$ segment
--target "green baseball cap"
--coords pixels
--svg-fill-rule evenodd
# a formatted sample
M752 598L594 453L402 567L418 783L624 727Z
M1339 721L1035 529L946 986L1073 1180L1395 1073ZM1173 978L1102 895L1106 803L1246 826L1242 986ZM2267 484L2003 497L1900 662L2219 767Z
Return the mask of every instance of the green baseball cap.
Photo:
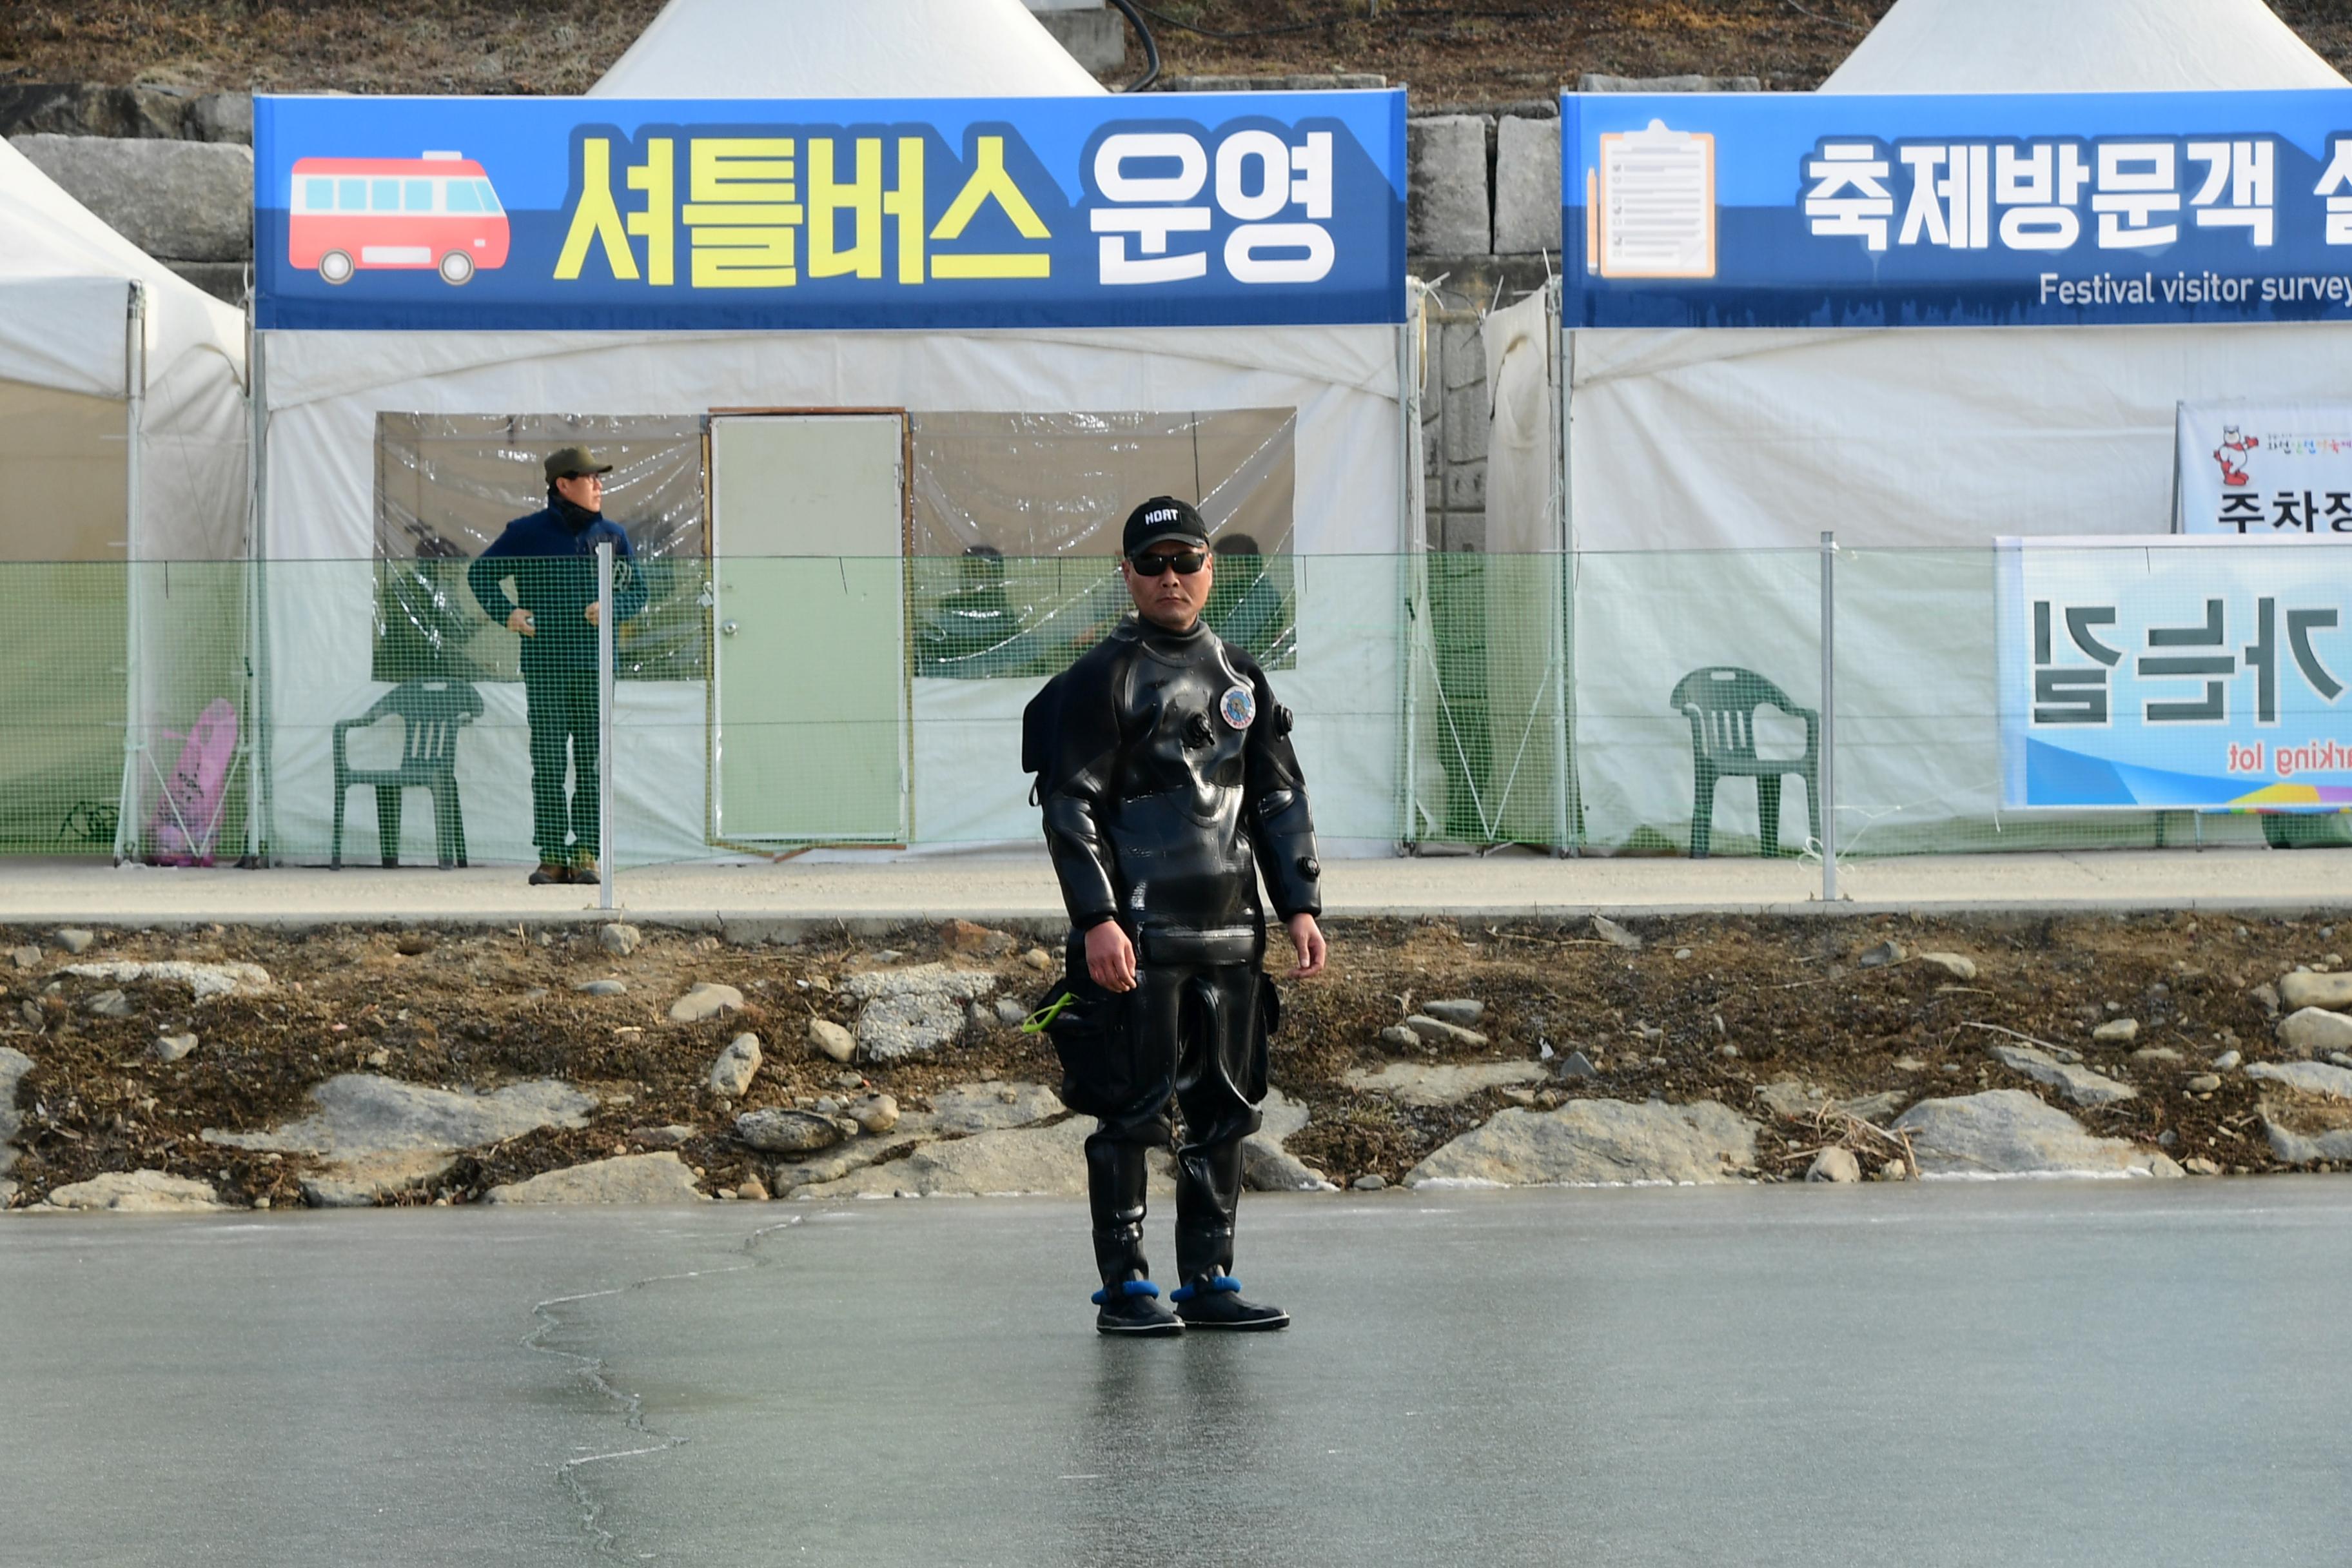
M596 454L584 447L575 446L560 448L550 455L544 461L546 479L551 483L560 479L579 477L593 474L600 475L612 471L612 464L600 462Z

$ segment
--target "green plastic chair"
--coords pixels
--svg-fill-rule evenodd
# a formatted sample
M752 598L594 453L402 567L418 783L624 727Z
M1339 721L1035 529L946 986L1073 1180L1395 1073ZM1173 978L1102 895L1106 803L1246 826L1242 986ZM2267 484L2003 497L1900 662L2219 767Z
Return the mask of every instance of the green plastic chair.
M1670 703L1689 720L1693 745L1695 792L1690 855L1696 859L1708 857L1717 781L1725 776L1748 776L1756 779L1762 855L1780 856L1779 827L1782 776L1800 774L1806 787L1812 842L1822 841L1819 758L1821 728L1818 711L1796 705L1779 687L1758 673L1736 667L1708 667L1689 672L1675 688ZM1807 737L1803 757L1795 761L1759 759L1756 749L1755 711L1765 704L1805 721Z
M374 791L382 865L397 867L404 790L414 787L430 790L434 801L438 861L442 869L467 864L461 807L453 767L460 727L483 715L484 701L473 685L449 680L415 680L395 686L362 715L336 722L331 731L335 797L331 867L341 869L347 793L353 786L371 786ZM347 732L372 725L389 715L402 718L405 732L400 765L386 769L353 769L347 763Z

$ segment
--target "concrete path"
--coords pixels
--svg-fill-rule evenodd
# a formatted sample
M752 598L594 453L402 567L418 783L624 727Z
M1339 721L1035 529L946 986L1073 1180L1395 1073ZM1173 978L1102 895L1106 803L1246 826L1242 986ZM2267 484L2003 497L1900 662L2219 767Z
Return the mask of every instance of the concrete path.
M0 1563L399 1568L614 1562L1007 1564L1822 1563L2335 1565L2352 1533L2352 1373L2334 1330L2352 1281L2352 1183L2278 1177L2259 1182L1980 1184L1251 1199L1244 1210L1243 1278L1298 1317L1282 1336L1114 1343L1090 1333L1082 1210L1045 1200L707 1206L691 1212L307 1214L173 1222L11 1216L0 1233Z
M1347 859L1327 862L1326 898L1332 915L1571 916L1586 913L1837 912L2191 909L2294 911L2342 906L2351 860L2323 850L2220 849L1966 855L1859 860L1840 867L1841 902L1822 906L1819 866L1792 861L1665 858L1559 859L1520 852L1477 857ZM0 861L0 924L325 923L382 921L565 921L597 919L595 889L527 887L520 868L171 870L87 859ZM946 855L898 860L677 865L632 869L616 875L616 904L632 919L767 935L839 920L863 929L953 916L1014 924L1058 921L1061 907L1043 850L1028 854Z

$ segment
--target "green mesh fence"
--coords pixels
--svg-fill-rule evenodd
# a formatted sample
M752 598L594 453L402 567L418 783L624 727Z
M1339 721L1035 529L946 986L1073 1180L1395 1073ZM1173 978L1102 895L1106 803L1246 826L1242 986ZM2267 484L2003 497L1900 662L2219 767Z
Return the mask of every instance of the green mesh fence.
M2327 551L2073 550L2043 543L2023 552L1843 550L1835 560L1834 805L1823 802L1822 560L1819 551L1235 558L1220 563L1207 618L1263 664L1292 710L1322 834L1365 847L1518 845L1605 855L1817 856L1827 806L1843 858L2008 849L2330 844L2345 840L2332 716L2352 677L2352 633ZM576 563L546 580L506 571L482 595L465 561L0 565L0 647L16 678L0 689L0 852L225 860L256 847L275 863L522 863L594 851L593 810L567 800L595 770L595 637ZM1038 823L1019 763L1022 711L1040 686L1116 625L1128 600L1106 557L667 558L622 584L609 858L625 866L818 847L1034 842ZM535 638L509 627L515 591L534 598Z

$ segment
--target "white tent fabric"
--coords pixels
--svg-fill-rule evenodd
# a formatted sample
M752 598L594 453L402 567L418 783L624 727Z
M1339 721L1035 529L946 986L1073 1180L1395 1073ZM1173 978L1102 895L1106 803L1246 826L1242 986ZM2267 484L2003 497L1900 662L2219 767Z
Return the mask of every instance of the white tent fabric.
M132 550L150 560L234 560L242 552L246 512L243 321L237 311L203 293L111 230L10 146L0 145L0 379L88 395L126 399L128 284L140 281L145 294L145 371L142 446L143 508Z
M704 98L1014 97L1093 95L1105 90L1017 0L671 0L636 41L593 88L590 96L648 99Z
M243 580L234 564L246 552L248 445L243 319L132 246L78 203L15 149L0 142L0 400L11 410L11 428L0 441L0 561L125 562L131 568L121 582L79 579L85 598L59 614L121 616L121 642L88 659L59 654L58 645L89 647L57 636L37 618L54 606L9 598L20 647L42 647L33 679L73 708L64 731L82 737L79 760L35 740L4 765L15 768L113 771L112 718L88 695L121 683L127 744L121 751L116 849L131 847L172 763L170 731L186 731L209 700L241 691ZM142 327L135 355L131 328L135 298Z
M1393 841L1399 731L1394 616L1399 585L1401 441L1393 326L1267 329L731 334L268 333L266 543L276 841L299 848L325 843L331 807L331 725L363 710L386 687L371 679L375 416L382 411L674 415L730 406L1000 411L1296 408L1298 668L1276 673L1278 691L1297 712L1322 830L1332 838ZM1016 766L1018 720L1035 681L919 679L913 689L915 838L929 844L1034 840L1035 816ZM619 686L614 857L623 863L707 857L708 696L704 684L628 680ZM484 684L488 712L457 751L470 850L478 860L530 858L520 688ZM430 814L410 812L404 858L431 855Z
M2011 93L2166 90L2244 90L2345 87L2347 82L2260 0L1900 0L1819 89L1826 93Z
M1579 568L1575 623L1578 765L1585 824L1595 845L1687 841L1691 760L1687 726L1666 699L1684 671L1716 663L1757 669L1806 707L1819 703L1819 534L1834 530L1841 548L1838 626L1840 838L1865 848L1948 843L1956 824L2034 844L1999 815L1990 542L2000 535L2166 532L2169 526L2175 403L2237 396L2322 397L2340 393L2352 326L2305 324L1852 331L1579 331L1570 335L1570 507ZM1901 0L1822 90L1867 92L2254 89L2347 85L2256 0ZM1717 804L1717 843L1729 848L1756 827L1752 792L1727 787ZM1801 791L1790 790L1782 814L1785 838L1803 821Z

